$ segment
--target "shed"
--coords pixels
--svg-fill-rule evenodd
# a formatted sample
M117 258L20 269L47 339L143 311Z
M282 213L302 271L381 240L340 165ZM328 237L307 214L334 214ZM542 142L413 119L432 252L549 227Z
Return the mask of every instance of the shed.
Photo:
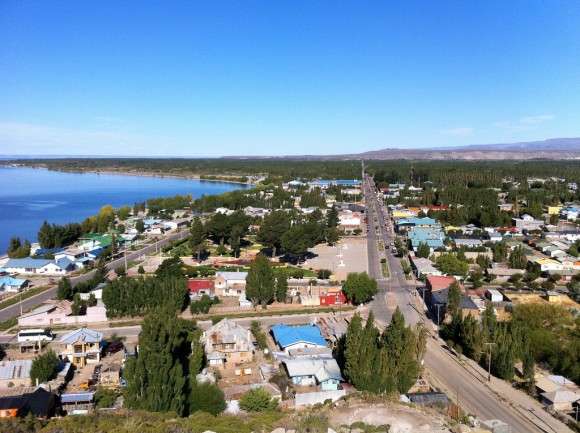
M495 289L488 289L485 294L486 298L493 303L494 302L501 302L503 301L503 297L502 293Z
M547 291L545 297L546 300L551 303L556 302L558 301L559 297L559 293L555 291Z

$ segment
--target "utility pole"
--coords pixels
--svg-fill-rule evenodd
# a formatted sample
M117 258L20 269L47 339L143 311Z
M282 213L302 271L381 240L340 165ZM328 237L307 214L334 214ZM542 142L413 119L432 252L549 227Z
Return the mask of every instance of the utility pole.
M439 328L440 322L440 307L445 306L442 304L436 304L438 314L437 317L437 324Z
M497 343L489 342L488 343L484 343L484 345L488 346L489 350L488 355L488 382L492 381L491 380L491 362L492 354L491 350L492 346L496 344Z

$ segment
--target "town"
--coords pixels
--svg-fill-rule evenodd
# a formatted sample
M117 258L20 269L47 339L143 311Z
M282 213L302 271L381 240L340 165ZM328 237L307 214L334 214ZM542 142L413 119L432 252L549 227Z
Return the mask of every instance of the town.
M438 414L430 420L430 431L438 431L446 421L465 423L480 431L564 431L577 420L580 395L577 344L580 285L575 278L580 271L580 230L576 222L580 207L571 202L543 206L530 200L542 189L557 188L576 194L576 184L560 178L528 178L524 184L502 178L503 188L485 188L488 207L478 209L479 222L470 218L467 203L424 204L430 196L445 197L451 188L431 180L391 183L375 170L373 180L363 165L361 180L298 179L236 192L234 203L229 192L212 212L202 211L187 197L178 196L115 210L107 206L77 227L42 226L39 232L40 245L28 245L14 238L1 270L4 357L0 367L0 407L4 418L28 415L44 419L128 408L187 415L196 412L239 414L271 410L288 411L320 405L335 405L360 392L398 394L405 407L391 425L414 426L412 407L436 407ZM160 401L152 398L164 384L173 390ZM88 230L65 244L62 239L79 228ZM149 371L152 365L163 375L164 379ZM500 401L509 401L513 409L507 411Z

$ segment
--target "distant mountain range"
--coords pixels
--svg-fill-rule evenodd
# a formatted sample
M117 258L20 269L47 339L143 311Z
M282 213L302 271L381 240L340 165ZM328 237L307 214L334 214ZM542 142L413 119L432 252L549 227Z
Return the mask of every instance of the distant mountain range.
M332 155L257 156L225 156L222 158L243 159L276 159L281 158L319 160L393 160L402 159L425 160L519 160L542 159L580 159L580 138L556 138L542 141L513 143L509 144L481 144L456 147L427 148L419 149L404 149L390 148L360 153Z

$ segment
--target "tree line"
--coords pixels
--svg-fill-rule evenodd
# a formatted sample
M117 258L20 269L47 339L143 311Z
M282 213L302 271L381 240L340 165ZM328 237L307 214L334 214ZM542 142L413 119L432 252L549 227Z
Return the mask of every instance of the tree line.
M361 161L311 161L300 159L233 159L223 158L215 159L163 158L159 159L141 158L97 158L93 159L77 158L65 159L42 159L16 160L8 162L28 167L43 167L51 170L70 171L76 172L81 171L97 172L102 171L158 173L163 174L188 177L196 175L242 177L247 176L268 176L270 180L289 181L299 178L306 179L322 178L327 179L360 179L361 173Z
M513 308L511 322L499 322L496 318L492 304L489 302L480 322L470 315L463 317L463 312L460 306L461 293L458 286L452 285L449 290L446 312L447 323L442 327L442 335L451 347L487 367L491 357L491 370L494 375L505 380L511 380L515 373L515 362L522 361L522 374L529 392L534 392L534 366L538 363L548 363L556 374L562 374L576 383L580 378L580 318L574 316L572 312L564 307L555 305L534 303L518 305Z
M373 313L370 312L365 324L362 318L357 312L350 322L339 349L339 360L342 365L345 376L357 389L377 393L406 393L415 382L421 372L421 363L426 351L426 331L420 325L415 330L405 326L405 320L398 307L392 317L390 324L381 333L376 327Z

